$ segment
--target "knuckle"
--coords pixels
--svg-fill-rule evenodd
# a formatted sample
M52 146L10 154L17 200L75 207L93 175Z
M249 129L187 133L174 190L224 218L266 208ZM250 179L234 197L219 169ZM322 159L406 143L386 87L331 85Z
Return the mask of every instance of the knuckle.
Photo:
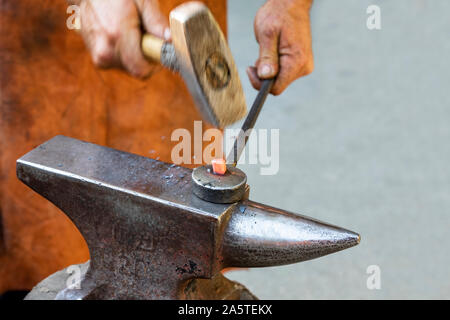
M300 56L298 63L299 68L298 70L298 74L299 72L301 77L302 76L307 75L312 73L314 69L314 62L312 57L311 56L307 56L303 54L303 55Z
M146 79L150 77L153 73L152 71L146 70L147 71L141 70L136 70L133 72L131 72L131 75L137 78L142 79Z
M253 88L257 90L261 89L260 88L260 85L257 83L253 81L250 81Z
M297 56L296 63L297 65L299 70L301 69L307 64L308 60L305 54L304 55L302 51L300 51L295 55Z
M313 72L314 68L314 62L312 57L308 55L307 55L300 51L294 56L296 56L295 61L295 68L292 69L297 71L294 73L298 73L299 77L302 76L307 75Z
M92 55L93 61L96 66L102 67L106 67L110 65L112 63L113 59L113 51L108 48L104 47L106 48L97 48L93 51Z
M304 75L308 75L312 73L314 70L314 63L312 62L310 62L306 64L304 68Z
M254 28L256 29L263 25L264 25L264 20L265 22L267 14L266 16L264 9L263 11L263 8L260 8L257 12L255 17L254 24Z
M128 66L127 70L132 76L140 79L144 79L148 78L155 72L155 68L151 67L145 68L135 65L130 65L132 66Z
M274 87L276 88L272 89L271 93L275 96L277 96L281 94L284 90L279 87Z
M261 32L261 34L264 38L268 38L269 39L273 38L277 36L278 30L276 26L271 24L271 25L266 26Z
M275 82L275 84L272 89L271 91L272 95L277 96L281 94L285 89L287 86L287 84L285 80L283 79L281 79L281 83L279 80Z
M264 63L268 63L266 62L272 63L277 61L277 56L272 55L270 52L262 52L259 58L259 64Z
M122 31L119 26L115 24L112 24L106 28L101 28L103 29L99 30L99 34L101 34L108 43L114 43L118 41L122 34Z

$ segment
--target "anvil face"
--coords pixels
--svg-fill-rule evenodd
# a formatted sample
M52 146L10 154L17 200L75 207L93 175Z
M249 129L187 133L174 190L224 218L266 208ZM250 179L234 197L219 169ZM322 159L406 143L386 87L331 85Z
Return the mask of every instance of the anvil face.
M255 267L279 265L311 259L356 245L359 241L359 236L353 232L309 218L246 200L230 204L218 204L204 201L193 194L191 180L191 170L135 155L61 136L58 136L33 150L17 161L17 174L20 180L60 208L75 224L87 242L91 258L90 266L81 284L81 290L63 290L59 297L71 299L175 299L186 298L186 290L182 289L187 280L197 278L214 279L223 267Z
M78 228L87 242L91 258L91 267L88 276L112 285L113 298L123 296L132 297L144 294L156 298L177 298L167 288L171 288L179 282L191 278L210 278L220 264L215 254L220 223L226 216L231 206L214 204L202 201L192 194L190 181L191 170L107 148L59 136L37 148L19 160L17 170L19 178L36 191L52 202L68 215ZM95 266L101 266L100 271Z

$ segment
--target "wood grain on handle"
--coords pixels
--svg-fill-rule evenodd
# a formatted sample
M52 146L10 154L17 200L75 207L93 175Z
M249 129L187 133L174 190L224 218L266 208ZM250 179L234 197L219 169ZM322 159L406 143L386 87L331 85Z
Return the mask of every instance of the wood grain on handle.
M164 43L164 40L161 39L149 34L145 34L142 39L142 50L144 54L144 56L156 62L160 62L161 60L161 50Z

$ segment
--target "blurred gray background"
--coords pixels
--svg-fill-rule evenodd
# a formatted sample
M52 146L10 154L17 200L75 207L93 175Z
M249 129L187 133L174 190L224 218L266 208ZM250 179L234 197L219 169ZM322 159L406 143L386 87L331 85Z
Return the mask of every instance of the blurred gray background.
M261 176L257 165L244 166L252 188L250 199L313 217L361 233L362 240L359 246L315 260L288 266L229 272L227 277L240 281L262 299L343 299L450 298L450 100L449 96L450 86L450 0L401 0L391 1L339 0L316 0L311 13L315 67L313 74L296 82L280 96L269 98L257 123L256 128L280 128L280 169L277 175ZM229 41L241 74L249 105L256 95L246 77L245 68L257 59L258 49L253 32L253 21L256 11L265 2L261 0L242 1L229 0ZM366 26L366 8L372 4L381 6L381 30L368 30ZM369 265L378 265L381 270L381 290L368 290L366 284L368 275L365 271Z

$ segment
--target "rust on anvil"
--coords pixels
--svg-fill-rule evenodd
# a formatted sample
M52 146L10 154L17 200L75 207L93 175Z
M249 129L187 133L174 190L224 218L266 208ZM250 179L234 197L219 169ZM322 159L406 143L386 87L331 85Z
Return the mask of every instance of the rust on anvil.
M60 208L76 225L87 242L91 258L90 266L81 282L81 290L65 289L58 294L57 299L182 299L212 297L204 292L217 289L217 284L224 283L218 275L224 267L256 267L280 265L311 259L356 245L359 241L359 236L353 232L308 218L247 200L229 204L220 204L203 201L192 193L191 170L135 155L61 136L57 136L28 153L17 161L17 174L20 180Z

